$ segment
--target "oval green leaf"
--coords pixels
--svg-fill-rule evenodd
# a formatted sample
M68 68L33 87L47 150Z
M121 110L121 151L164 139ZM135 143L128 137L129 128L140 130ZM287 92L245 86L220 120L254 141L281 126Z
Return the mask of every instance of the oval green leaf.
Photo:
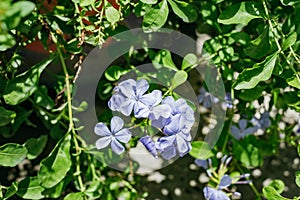
M13 143L8 143L0 147L0 166L4 166L13 167L23 161L26 156L27 152L27 149L23 146L19 144Z
M166 23L169 12L168 6L166 0L164 0L158 4L150 9L149 12L146 13L143 20L143 28L145 32L157 31L160 28Z
M275 53L267 57L263 62L255 64L252 68L248 68L243 70L239 75L235 83L234 84L234 89L238 90L245 89L251 89L255 87L260 81L264 81L268 80L271 76L275 65L278 54L278 52Z
M187 23L191 23L196 21L198 16L197 10L194 7L194 6L189 3L183 1L173 0L168 0L168 1L172 8L173 12L185 22Z
M179 70L181 71L177 71L172 81L171 90L173 90L182 84L185 83L188 77L188 75L185 71Z
M41 161L41 167L39 172L38 173L38 177L41 181L41 185L46 188L51 188L60 182L65 177L67 173L70 169L72 162L71 163L70 148L70 139L71 137L72 136L68 135L60 141L53 150L48 157Z
M42 194L44 190L44 188L40 186L40 182L38 178L36 177L27 177L18 184L18 188L17 195L23 198L24 199L40 199L44 198L44 195Z
M248 2L243 2L232 5L225 9L221 14L218 19L218 22L224 24L228 25L229 24L241 24L246 25L253 19L258 18L262 18L261 12L262 14L263 12L261 8L260 8L258 3L251 1L246 1Z

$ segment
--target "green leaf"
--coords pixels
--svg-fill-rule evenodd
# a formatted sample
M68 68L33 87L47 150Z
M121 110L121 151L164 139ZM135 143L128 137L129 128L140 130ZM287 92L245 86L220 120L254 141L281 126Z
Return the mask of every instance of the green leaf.
M108 6L110 7L106 7L105 11L105 15L108 21L113 24L114 23L118 22L120 19L120 15L119 11L112 6Z
M267 57L266 58L263 62L255 64L252 68L247 68L242 71L239 75L235 83L234 84L234 89L238 90L245 89L250 89L255 87L260 81L264 81L268 80L271 76L275 65L278 54L278 52L275 53Z
M20 108L16 115L16 116L13 121L12 126L13 131L14 133L18 131L23 122L27 122L29 121L28 118L31 114L33 110L28 111L22 108Z
M21 181L18 185L18 188L17 195L23 198L24 199L40 199L44 198L44 195L42 194L44 190L44 188L40 186L40 182L38 178L36 177L26 177L25 179Z
M263 13L261 8L260 8L258 3L251 1L246 1L248 2L243 2L232 5L225 9L221 14L218 19L218 22L224 24L228 25L229 24L240 24L247 25L252 19L261 18L262 18L261 13Z
M156 4L158 0L139 0L142 2L146 4Z
M13 8L11 9L15 9L19 11L19 15L22 17L24 17L28 15L34 10L35 6L36 5L32 2L28 1L19 1L13 4Z
M27 158L31 160L36 158L37 157L41 154L43 150L46 145L47 141L47 135L43 135L38 138L31 138L24 143L26 144L24 144L28 151L27 156Z
M300 142L298 145L297 151L299 156L300 156Z
M282 49L283 51L294 45L297 40L297 34L294 30L293 32L290 32L283 41L282 45Z
M257 167L263 164L261 163L263 162L261 153L258 148L244 139L244 140L239 141L235 141L233 145L233 154L235 158L241 162L244 166L249 167Z
M29 97L36 91L39 79L39 77L43 70L52 62L53 58L50 58L34 66L27 71L13 79L8 81L7 87L5 89L3 97L6 103L10 105L16 105L24 101Z
M7 33L0 33L0 51L5 51L10 48L14 46L16 43L16 42L13 36Z
M298 72L297 74L293 75L294 76L286 79L286 80L289 85L294 87L300 89L300 73Z
M295 174L296 178L295 176L295 181L298 187L300 188L300 171L297 171Z
M13 182L11 186L7 189L3 198L3 200L9 199L11 197L17 192L18 188L18 184L17 182Z
M76 192L78 193L71 193L67 195L64 199L65 200L83 200L83 194L80 192Z
M166 23L169 12L168 6L167 4L167 0L164 0L158 4L150 9L149 12L146 13L143 20L143 28L145 32L157 31L160 28Z
M44 193L43 191L43 195L47 196L49 198L56 199L62 196L62 192L63 193L70 182L72 180L73 176L69 175L67 176L59 183L52 188L48 189L45 189Z
M10 123L12 120L13 119L16 117L16 113L13 111L7 110L3 107L0 107L0 127L3 126L4 126Z
M19 144L13 143L8 143L0 147L0 166L6 166L13 167L23 161L26 156L27 152L27 149L23 146Z
M184 71L180 70L181 71L177 71L172 81L171 90L173 90L180 85L186 82L187 78L188 78L188 74Z
M88 6L94 4L95 0L79 0L79 4L81 7Z
M192 4L186 2L175 0L168 0L172 8L172 9L177 16L181 18L184 22L189 23L195 22L196 21L198 16L197 11Z
M296 5L300 3L299 0L280 0L283 5L288 6L292 6Z
M267 186L263 188L263 192L264 196L268 199L266 200L289 200L289 199L282 197L276 190L276 189L271 186Z
M34 100L36 104L41 106L47 109L48 110L52 109L55 105L54 101L48 96L48 91L47 87L43 85L44 86L39 86L34 94Z
M166 50L160 50L155 56L153 60L152 59L152 63L156 69L161 69L159 68L165 67L173 70L178 71L178 70L172 59L172 57L170 51Z
M256 87L252 89L242 90L241 89L241 93L237 96L241 99L247 101L253 101L257 99L262 96L262 92L268 87L266 86L256 86Z
M181 69L184 70L188 68L197 64L197 60L198 60L196 55L194 54L190 53L186 55L183 59Z
M70 141L71 137L72 136L68 135L66 137L62 138L62 139L56 146L49 156L43 160L42 160L40 165L41 167L39 172L38 173L38 177L41 181L41 185L46 188L51 188L57 184L62 180L63 180L67 173L70 169L72 162L71 163L70 148Z
M274 188L279 194L283 192L285 188L285 185L283 181L279 179L276 179L274 180L268 185Z
M188 153L192 156L197 159L208 159L208 158L213 156L214 155L211 151L212 148L209 145L209 144L203 141L195 141L191 143L192 147L191 151Z
M121 77L122 76L126 74L129 70L116 65L112 66L110 66L105 72L104 74L107 80L112 81L116 81L120 79Z
M260 59L264 57L268 52L270 49L269 34L269 30L267 27L260 36L252 41L244 50L245 54L252 58L256 59Z

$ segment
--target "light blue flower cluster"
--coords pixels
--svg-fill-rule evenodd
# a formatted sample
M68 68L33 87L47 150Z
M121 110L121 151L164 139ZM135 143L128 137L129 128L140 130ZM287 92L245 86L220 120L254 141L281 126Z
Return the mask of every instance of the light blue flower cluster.
M238 140L242 139L248 135L252 134L259 130L260 128L263 132L264 131L271 126L271 121L270 117L269 112L264 112L261 116L260 118L253 117L250 121L251 122L253 126L247 127L248 121L249 120L243 119L239 120L238 125L239 126L233 125L232 125L230 130L233 136Z
M231 176L227 174L228 169L228 165L232 159L232 157L224 155L222 159L217 171L213 168L211 159L205 160L196 159L195 162L198 166L205 168L207 173L210 178L211 181L214 182L213 186L211 185L204 187L203 191L205 199L210 200L230 200L230 196L240 196L242 195L238 192L232 192L229 188L231 185L236 184L248 184L252 181L246 179L251 175L249 174L243 174L237 177L236 176L232 177ZM245 179L243 180L240 179Z
M156 158L158 157L158 152L163 158L168 160L174 158L177 154L182 157L191 150L191 136L190 131L195 121L193 108L191 108L183 98L176 100L170 96L163 98L161 90L154 90L148 94L149 85L147 81L143 79L136 81L132 79L128 79L119 83L114 89L114 93L108 103L108 105L111 110L120 112L126 116L129 116L133 113L134 118L145 118L151 120L151 125L159 129L163 135L155 143L150 136L146 135L140 138L140 141L151 154ZM111 142L111 148L115 153L120 154L124 151L124 147L119 142L127 143L131 139L131 134L128 129L121 129L123 126L123 120L120 118L113 117L111 124L111 131L109 131L106 125L102 123L98 123L95 128L95 133L103 137L96 142L96 147L99 149L106 148Z

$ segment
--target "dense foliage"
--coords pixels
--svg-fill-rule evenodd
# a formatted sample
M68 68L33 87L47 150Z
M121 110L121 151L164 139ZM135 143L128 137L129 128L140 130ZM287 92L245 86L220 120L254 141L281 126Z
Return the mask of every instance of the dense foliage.
M122 155L140 141L153 156L169 160L177 156L192 156L198 166L206 169L209 179L207 186L199 189L199 195L211 200L244 197L236 189L236 184L247 184L257 199L282 200L289 199L283 196L285 183L277 178L261 189L255 187L255 177L250 176L253 171L263 166L266 158L277 154L282 146L293 147L300 155L300 39L300 2L296 0L261 0L257 1L227 0L198 1L194 0L56 0L0 0L0 164L1 168L0 199L57 199L144 199L149 195L136 189L140 177L134 174L134 162L123 172L110 168L103 157L108 156ZM109 67L99 81L96 98L99 122L95 127L95 134L101 137L93 144L88 144L77 132L75 113L82 112L89 106L84 102L73 102L72 93L84 60L92 47L100 48L111 43L114 35L134 27L142 28L147 34L165 28L181 32L199 41L205 33L210 38L203 44L203 52L194 52L182 58L165 49L158 50L145 47L141 50L131 49ZM214 118L211 107L219 102L226 111L225 122L218 141L212 148L203 140L208 119ZM209 82L195 74L197 63L209 63L217 67L217 78L223 80L226 94L217 95L210 86L215 80ZM189 81L198 97L197 103L178 94L175 88ZM150 62L159 73L141 73L137 66ZM111 110L132 118L128 126L120 117L112 116ZM192 141L190 133L193 125L199 122L200 126ZM160 131L159 139L155 142L150 138L154 135L153 127ZM300 171L293 174L296 184L300 188ZM166 85L162 86L149 81L155 78L165 81ZM131 132L132 126L144 134L135 135ZM133 72L134 76L124 81L124 77ZM106 149L109 154L102 154L101 149ZM26 163L30 168L20 170ZM194 119L200 109L201 115Z

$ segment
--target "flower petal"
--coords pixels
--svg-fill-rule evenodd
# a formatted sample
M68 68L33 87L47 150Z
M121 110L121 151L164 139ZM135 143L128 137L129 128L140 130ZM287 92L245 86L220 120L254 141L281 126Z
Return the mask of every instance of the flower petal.
M133 109L135 103L136 102L130 99L126 99L122 104L120 109L121 113L125 115L125 116L129 116L131 113Z
M230 130L232 134L236 139L240 139L242 136L241 131L240 133L240 129L239 129L234 125L232 125L230 129Z
M170 106L170 107L172 111L172 112L175 111L176 111L177 107L177 105L173 97L172 96L168 96L166 97L162 100L162 104L166 104L166 105ZM172 113L173 115L177 113L173 113Z
M169 160L175 157L176 155L176 147L174 146L169 146L169 147L163 150L163 152L161 152L161 155L164 159Z
M119 155L123 153L125 150L124 146L115 139L117 138L112 137L111 144L112 151Z
M135 89L136 85L135 83L134 86L132 82L123 82L122 85L119 85L119 92L121 92L124 96L128 98L132 98L136 97Z
M134 114L136 118L147 118L149 115L150 111L148 106L138 101L137 101L134 106Z
M128 129L123 129L121 130L115 134L115 138L119 141L124 143L128 143L131 138L132 134L131 133Z
M136 86L136 96L139 97L140 97L148 90L149 86L148 82L144 79L140 79L142 80L137 81Z
M216 188L212 188L207 186L208 187L204 187L203 191L205 199L210 200L230 200L230 199L223 191L215 189Z
M149 118L151 120L155 120L159 118L159 117L168 118L170 116L171 112L171 108L167 105L157 105L159 106L155 106L150 113Z
M229 187L231 185L232 181L231 177L229 175L225 174L221 179L219 185L219 189L223 189Z
M157 152L155 144L150 136L145 136L141 138L140 137L140 141L145 147L153 156L153 157L157 158Z
M153 90L151 93L143 95L143 96L139 98L140 102L141 102L146 105L150 107L152 107L157 105L161 102L162 98L162 92L159 90Z
M114 134L121 130L124 125L124 121L118 116L114 116L111 120L111 125L110 123L111 129L112 134Z
M182 157L190 151L190 147L189 142L188 142L181 137L180 134L177 134L176 137L176 141L177 149L179 153L180 156Z
M109 101L108 103L108 107L113 111L120 111L121 106L124 101L125 101L125 97L117 93L113 95L112 96Z
M112 136L105 136L107 137L103 137L97 140L96 143L96 148L98 149L102 149L108 146L112 140Z
M94 131L97 135L102 136L108 136L112 135L111 131L110 131L105 123L99 122L101 123L97 123L94 128Z
M246 129L247 125L247 120L243 119L241 119L238 124L239 124L239 126L241 130L242 131Z

